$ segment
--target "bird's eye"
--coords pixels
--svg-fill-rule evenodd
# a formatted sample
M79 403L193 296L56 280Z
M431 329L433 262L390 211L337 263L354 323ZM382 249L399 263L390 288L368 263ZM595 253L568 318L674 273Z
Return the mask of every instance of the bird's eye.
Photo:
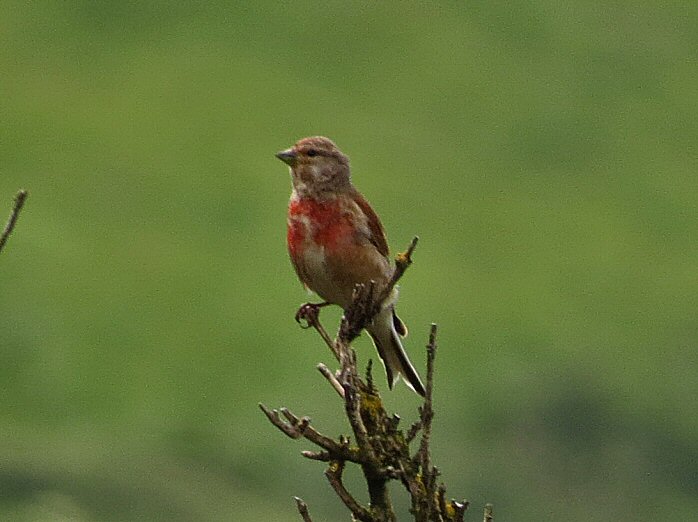
M312 157L316 156L317 155L317 151L314 149L309 149L307 152L307 156Z

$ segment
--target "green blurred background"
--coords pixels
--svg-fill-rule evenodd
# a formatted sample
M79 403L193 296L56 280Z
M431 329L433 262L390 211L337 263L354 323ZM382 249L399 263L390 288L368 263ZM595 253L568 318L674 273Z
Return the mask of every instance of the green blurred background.
M295 278L285 252L285 210L290 186L287 170L272 154L306 135L329 135L351 157L355 182L382 216L393 251L404 248L415 233L422 237L414 266L402 282L401 314L412 330L407 345L420 369L430 321L440 324L433 456L452 495L474 503L467 520L479 520L484 502L494 502L497 520L690 520L698 514L698 193L696 147L698 138L697 3L555 2L219 2L191 3L113 1L0 2L0 218L3 223L17 188L27 188L31 195L0 261L0 516L3 520L299 520L291 496L303 496L317 521L349 519L323 477L323 466L298 456L309 444L287 440L258 412L257 401L311 415L317 427L331 435L348 432L338 402L313 366L332 359L315 334L298 329L292 314L307 297ZM402 385L385 397L407 426L414 418L418 399ZM363 362L376 355L363 338L356 345ZM395 488L401 519L408 519L404 493ZM340 314L328 310L323 314L330 325Z

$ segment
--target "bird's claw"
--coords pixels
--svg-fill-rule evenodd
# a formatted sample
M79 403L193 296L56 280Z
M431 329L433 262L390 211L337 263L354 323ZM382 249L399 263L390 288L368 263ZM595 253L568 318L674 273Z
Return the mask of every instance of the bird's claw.
M314 304L316 303L305 303L299 308L295 315L296 322L300 324L301 328L306 329L313 327L319 324L320 309L330 303L325 303ZM305 324L302 322L305 321Z

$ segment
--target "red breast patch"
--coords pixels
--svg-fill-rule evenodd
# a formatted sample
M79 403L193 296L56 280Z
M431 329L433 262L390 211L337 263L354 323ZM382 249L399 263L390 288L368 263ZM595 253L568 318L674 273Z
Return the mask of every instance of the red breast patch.
M293 199L289 205L289 218L287 236L289 250L293 256L301 246L309 232L313 241L326 249L333 250L342 239L353 234L354 226L350 214L343 209L339 198L324 202L320 202L311 198Z

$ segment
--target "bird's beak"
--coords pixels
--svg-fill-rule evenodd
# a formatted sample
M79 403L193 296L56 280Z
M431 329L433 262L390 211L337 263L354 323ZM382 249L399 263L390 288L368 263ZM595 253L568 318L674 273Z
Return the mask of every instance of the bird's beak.
M276 157L282 161L292 167L296 162L297 156L296 152L292 149L289 149L276 153Z

